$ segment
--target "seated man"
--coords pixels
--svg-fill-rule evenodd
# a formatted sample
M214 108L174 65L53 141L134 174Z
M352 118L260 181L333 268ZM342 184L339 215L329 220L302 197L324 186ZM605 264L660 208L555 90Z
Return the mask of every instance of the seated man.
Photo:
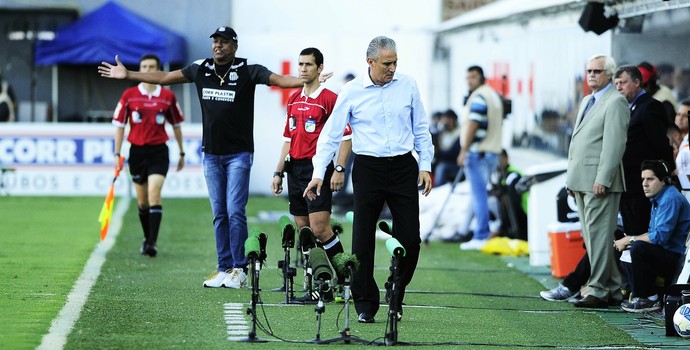
M614 247L620 251L630 248L632 270L629 279L631 283L633 300L621 303L621 309L630 312L642 312L659 311L662 307L661 297L657 294L655 282L657 276L661 276L669 286L685 248L685 244L690 226L690 204L685 198L672 184L671 175L668 170L668 166L663 160L653 161L648 160L642 162L641 169L642 185L645 196L649 198L652 204L651 215L648 232L637 236L626 236L614 242Z
M500 226L497 232L492 232L492 236L500 236L515 239L527 240L527 210L528 192L520 192L516 187L522 176L520 170L510 164L507 151L503 149L499 157L499 163L496 176L492 176L490 194L496 198L498 202L498 211L500 218Z

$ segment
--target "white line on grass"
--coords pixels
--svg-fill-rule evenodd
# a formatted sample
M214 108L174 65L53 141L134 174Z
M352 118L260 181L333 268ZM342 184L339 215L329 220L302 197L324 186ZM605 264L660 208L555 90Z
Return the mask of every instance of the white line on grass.
M100 274L101 268L106 258L108 251L113 247L122 225L122 218L128 209L130 198L127 196L118 200L112 216L109 229L109 234L104 241L99 243L91 254L81 274L67 298L67 301L56 318L52 322L49 331L42 339L41 343L37 349L42 350L46 350L63 349L67 341L67 338L79 317L92 288Z
M246 318L244 314L244 304L240 303L226 303L224 306L224 316L227 326L227 332L228 336L227 339L231 341L236 341L245 337L248 333L249 329Z

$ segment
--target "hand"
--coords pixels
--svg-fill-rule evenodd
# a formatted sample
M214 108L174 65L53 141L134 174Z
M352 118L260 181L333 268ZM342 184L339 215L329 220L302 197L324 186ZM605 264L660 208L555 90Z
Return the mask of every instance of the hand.
M278 196L281 192L282 194L283 188L282 184L283 182L283 178L279 176L273 176L272 184L271 186L274 196Z
M626 236L622 238L614 241L613 245L616 250L621 252L627 248L630 244L630 236Z
M460 166L464 166L464 163L466 155L466 151L463 148L459 154L457 158L457 165Z
M418 186L424 186L422 193L424 196L428 196L430 192L432 187L432 183L430 175L431 174L427 171L420 171L419 174Z
M116 156L114 165L115 169L116 172L120 172L122 170L124 166L124 162L122 161L120 156Z
M593 186L593 193L596 199L597 198L602 197L606 195L606 187L600 184L596 183Z
M181 171L184 167L185 163L185 159L184 156L180 156L179 160L178 161L177 168L177 172Z
M333 72L330 72L326 73L320 74L319 79L319 83L323 83L327 81L327 80L333 76Z
M128 71L125 67L121 62L118 55L115 56L116 65L112 65L106 62L102 62L98 69L99 74L103 77L119 79L124 79L127 77Z
M314 178L308 183L308 184L303 194L303 197L305 197L312 201L316 199L316 196L320 196L320 192L322 187L323 181L322 179ZM315 189L315 194L313 190L313 189Z
M331 179L330 186L332 191L338 191L342 189L344 184L344 172L338 172L334 171L332 176Z

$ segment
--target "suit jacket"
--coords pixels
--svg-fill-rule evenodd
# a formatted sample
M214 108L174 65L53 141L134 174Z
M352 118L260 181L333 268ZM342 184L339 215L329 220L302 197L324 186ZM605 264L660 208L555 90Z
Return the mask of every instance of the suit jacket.
M581 103L571 141L568 154L567 187L573 191L592 192L595 182L607 187L609 192L625 192L625 186L622 159L625 149L627 137L627 129L630 117L630 111L626 99L611 85L591 108L583 121L582 114L592 95L586 96Z
M628 127L626 147L623 159L626 187L626 193L643 194L640 173L640 166L643 160L657 160L662 159L666 161L671 173L675 167L675 161L673 157L673 150L666 135L666 114L663 104L657 100L649 93L645 93L637 98L631 108L630 122Z

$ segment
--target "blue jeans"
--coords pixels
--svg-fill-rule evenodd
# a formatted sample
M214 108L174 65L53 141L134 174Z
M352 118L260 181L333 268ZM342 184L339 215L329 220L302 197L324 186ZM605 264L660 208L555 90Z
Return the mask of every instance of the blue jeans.
M233 268L245 268L247 263L244 250L244 244L248 236L247 220L245 211L248 198L250 171L253 161L253 153L245 152L239 153L222 155L204 154L203 161L204 172L212 211L218 259L218 270L223 271Z
M483 240L487 239L490 233L489 226L489 216L487 187L491 173L497 170L498 160L498 154L485 152L468 152L465 161L465 174L470 184L473 200L473 208L476 221L476 225L473 238Z

